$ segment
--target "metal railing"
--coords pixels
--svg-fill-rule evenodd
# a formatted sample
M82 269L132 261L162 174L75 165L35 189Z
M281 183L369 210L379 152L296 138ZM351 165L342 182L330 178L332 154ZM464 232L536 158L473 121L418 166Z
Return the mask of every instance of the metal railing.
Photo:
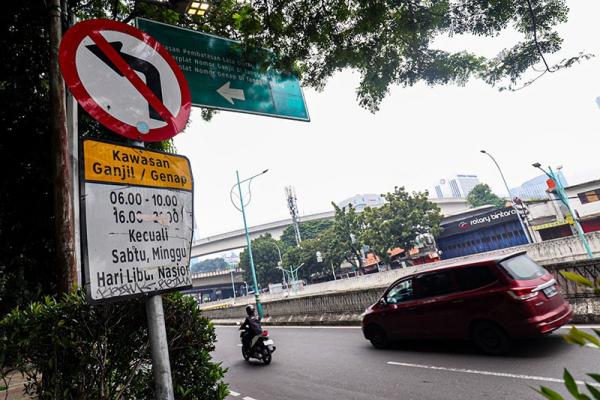
M568 263L553 264L543 266L554 276L558 283L565 298L584 298L597 297L593 290L566 279L560 274L560 271L566 271L579 274L595 283L600 277L600 259L594 259L592 260L580 261Z

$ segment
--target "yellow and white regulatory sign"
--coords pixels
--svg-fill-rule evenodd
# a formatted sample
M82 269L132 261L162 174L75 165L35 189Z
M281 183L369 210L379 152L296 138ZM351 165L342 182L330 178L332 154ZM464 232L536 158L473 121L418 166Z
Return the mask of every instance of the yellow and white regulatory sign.
M82 176L84 193L82 197L85 285L90 300L97 301L145 293L166 291L192 286L189 268L193 226L193 180L189 160L182 156L147 150L143 148L119 145L86 139L83 143L83 167Z

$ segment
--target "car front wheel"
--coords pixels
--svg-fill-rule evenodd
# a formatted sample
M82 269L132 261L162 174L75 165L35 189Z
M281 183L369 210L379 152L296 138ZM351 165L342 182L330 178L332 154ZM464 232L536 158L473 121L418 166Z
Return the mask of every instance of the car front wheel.
M368 338L372 345L377 349L386 349L389 345L389 341L386 333L381 327L375 326L371 326L368 331Z

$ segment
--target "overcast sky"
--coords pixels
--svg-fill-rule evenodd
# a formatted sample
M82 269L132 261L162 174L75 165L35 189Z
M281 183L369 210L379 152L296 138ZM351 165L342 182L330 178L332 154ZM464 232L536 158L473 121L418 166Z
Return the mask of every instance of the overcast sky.
M600 110L594 101L600 94L600 1L571 0L569 22L559 28L565 44L561 53L547 57L550 63L583 51L596 54L595 58L553 74L547 74L531 86L517 92L501 92L475 80L464 87L447 86L429 87L420 84L410 88L393 87L375 115L357 105L355 92L359 76L346 70L332 78L322 93L304 88L311 121L307 123L222 111L209 122L202 121L199 109L192 110L191 125L174 139L178 152L190 158L195 180L195 216L199 238L243 228L241 215L232 205L228 197L238 169L242 179L268 168L270 172L252 181L252 200L246 214L250 226L288 217L284 187L291 184L296 189L300 214L308 214L330 210L332 201L338 202L356 194L389 192L396 186L404 186L411 190L431 190L439 180L457 173L475 173L499 195L506 195L501 179L492 161L478 151L482 148L493 154L501 166L510 186L516 186L538 174L531 164L538 161L544 165L561 166L569 184L600 178ZM439 40L439 48L454 50L468 49L490 57L520 36L510 32L497 39L456 37Z

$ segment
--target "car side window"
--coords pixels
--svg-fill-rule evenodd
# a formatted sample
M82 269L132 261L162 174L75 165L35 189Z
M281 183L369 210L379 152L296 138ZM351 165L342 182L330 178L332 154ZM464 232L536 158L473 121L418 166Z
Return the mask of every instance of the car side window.
M455 282L450 271L442 271L418 276L415 281L415 285L417 289L417 294L419 298L433 297L451 293L456 291Z
M491 269L489 265L480 265L478 266L474 266L462 268L454 270L455 275L459 288L463 291L473 290L490 284L496 281L497 277Z
M388 304L395 304L407 301L413 299L413 293L412 280L408 279L400 282L390 289L387 294L385 299Z

